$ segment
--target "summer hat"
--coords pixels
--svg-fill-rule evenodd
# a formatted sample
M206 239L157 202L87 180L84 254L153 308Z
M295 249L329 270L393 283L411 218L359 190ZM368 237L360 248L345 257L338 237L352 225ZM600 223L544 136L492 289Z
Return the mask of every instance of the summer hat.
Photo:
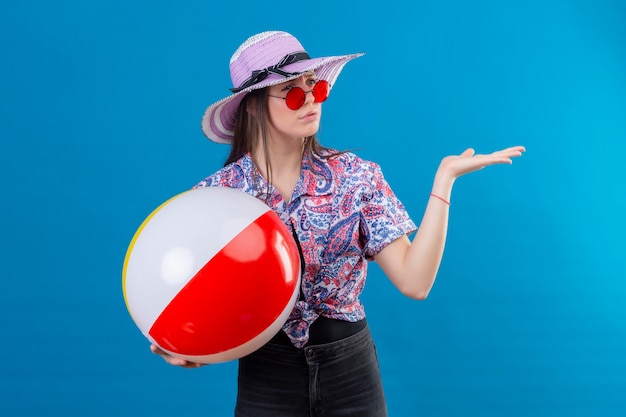
M205 135L211 140L218 143L232 143L236 118L240 103L247 93L254 90L285 82L299 77L302 73L314 71L319 79L326 80L332 87L343 67L347 62L364 54L361 53L347 55L316 58L310 58L298 40L289 33L278 31L267 31L255 35L247 39L235 52L230 61L230 74L233 86L231 95L209 106L205 112L202 121L202 129Z

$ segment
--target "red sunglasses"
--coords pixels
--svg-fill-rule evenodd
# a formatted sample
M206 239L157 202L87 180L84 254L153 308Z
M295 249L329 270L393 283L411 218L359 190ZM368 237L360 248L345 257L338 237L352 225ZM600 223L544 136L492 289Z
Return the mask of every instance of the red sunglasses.
M330 90L330 86L328 82L324 80L317 80L312 90L306 91L299 87L293 87L288 91L286 96L284 97L268 95L270 97L280 98L285 100L287 107L292 110L298 110L303 106L306 100L306 94L311 92L314 98L314 102L319 103L323 102L328 98Z

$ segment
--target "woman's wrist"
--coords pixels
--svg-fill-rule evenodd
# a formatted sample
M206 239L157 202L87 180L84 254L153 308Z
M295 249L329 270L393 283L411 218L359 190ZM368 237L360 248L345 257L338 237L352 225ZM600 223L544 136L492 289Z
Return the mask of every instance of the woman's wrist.
M435 176L432 187L431 193L449 202L451 193L455 178L451 176L444 171L438 170Z
M430 193L430 197L431 197L435 198L449 206L451 205L450 201L432 192Z

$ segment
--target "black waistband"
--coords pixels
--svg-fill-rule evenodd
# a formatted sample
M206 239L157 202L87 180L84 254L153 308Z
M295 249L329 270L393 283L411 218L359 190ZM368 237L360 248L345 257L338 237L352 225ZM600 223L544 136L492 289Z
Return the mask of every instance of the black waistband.
M337 341L353 335L366 327L366 321L365 319L354 322L350 322L321 316L314 321L309 330L309 338L307 346L324 344ZM271 339L269 343L288 346L293 346L288 336L281 330L278 334Z

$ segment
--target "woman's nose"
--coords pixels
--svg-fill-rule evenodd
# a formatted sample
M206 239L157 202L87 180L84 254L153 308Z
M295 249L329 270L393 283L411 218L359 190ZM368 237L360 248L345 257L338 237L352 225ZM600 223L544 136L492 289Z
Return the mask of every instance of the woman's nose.
M307 86L305 85L303 89L303 90L305 93L305 103L314 102L315 100L313 93L313 89L311 86Z

